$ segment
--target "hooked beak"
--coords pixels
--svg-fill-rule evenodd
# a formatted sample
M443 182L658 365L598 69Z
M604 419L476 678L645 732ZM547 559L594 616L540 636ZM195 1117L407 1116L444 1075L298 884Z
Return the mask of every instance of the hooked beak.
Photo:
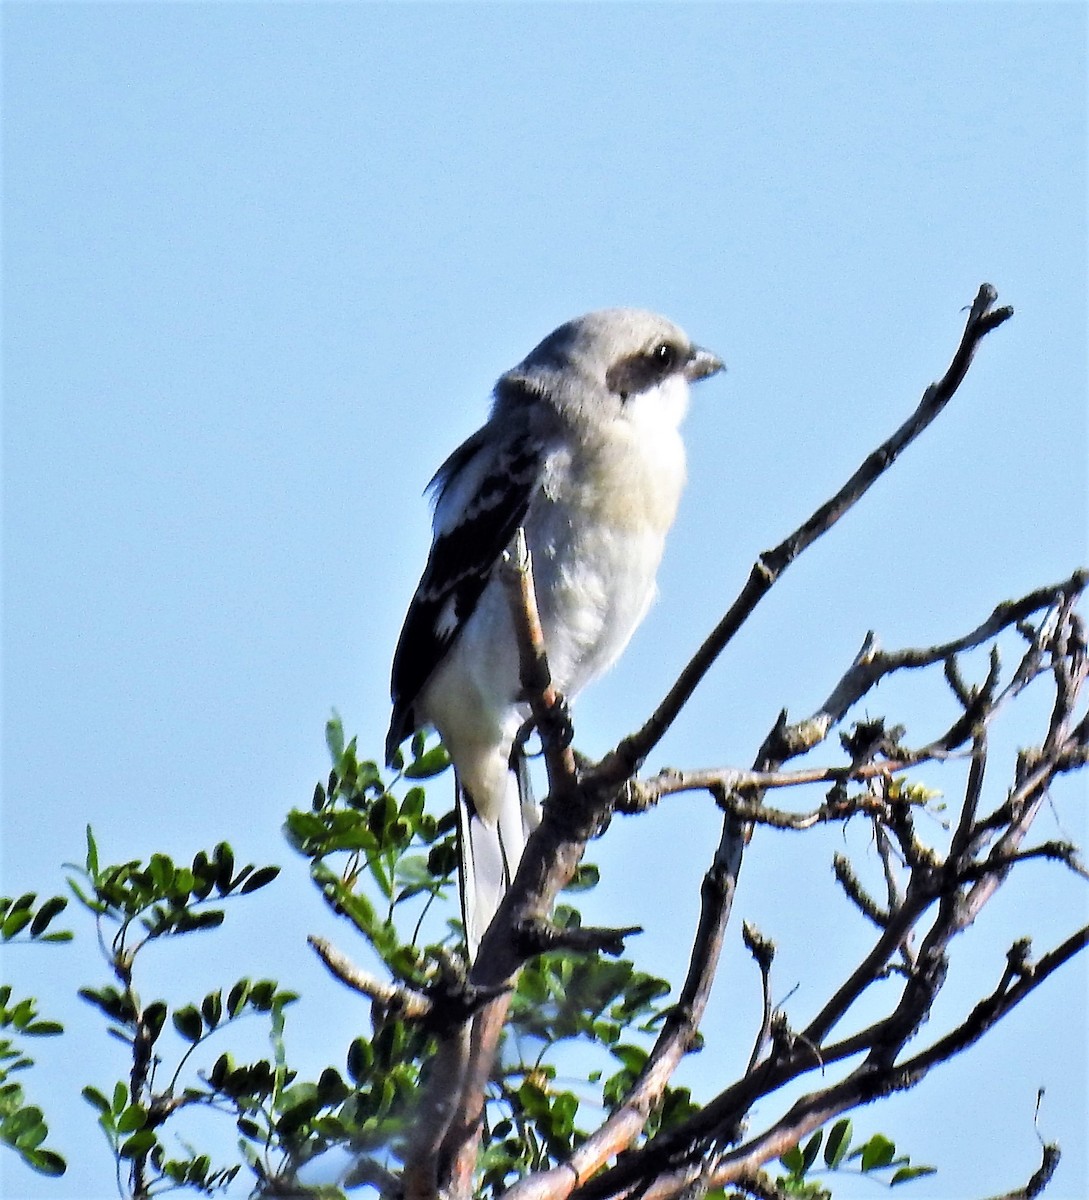
M694 346L684 367L683 374L690 383L707 378L725 369L724 364L717 356L710 351L698 346Z

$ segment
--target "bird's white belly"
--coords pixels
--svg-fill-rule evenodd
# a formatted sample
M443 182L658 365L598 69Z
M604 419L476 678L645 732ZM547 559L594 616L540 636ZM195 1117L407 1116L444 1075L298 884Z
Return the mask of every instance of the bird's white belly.
M615 432L605 444L585 446L579 458L556 462L553 486L546 475L543 494L528 518L526 532L534 563L534 575L551 671L558 687L571 697L612 665L622 651L652 601L666 533L673 521L685 475L683 446L675 428L667 426L649 431L633 425L622 437Z
M574 462L567 456L554 462L526 517L525 530L548 661L555 686L570 699L611 666L622 652L654 597L656 573L684 480L684 450L675 429L663 429L644 452L647 440L619 438ZM446 657L421 694L418 715L437 727L471 793L486 810L486 798L501 794L513 737L530 712L521 695L518 657L509 600L502 581L494 574ZM485 820L494 820L493 812L481 811Z
M538 531L527 529L545 644L553 681L570 698L612 665L623 650L654 597L656 572L663 548L663 538L652 530L583 524L577 533L558 540L534 535Z

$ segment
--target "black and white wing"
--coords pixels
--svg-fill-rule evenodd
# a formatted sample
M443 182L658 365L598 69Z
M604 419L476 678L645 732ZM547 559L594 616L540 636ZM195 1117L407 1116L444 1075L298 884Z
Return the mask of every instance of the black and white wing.
M448 458L429 485L435 496L434 540L422 578L409 607L394 656L391 684L393 711L386 747L387 763L401 743L416 727L414 708L417 697L475 609L496 564L523 519L540 481L545 450L539 440L528 432L502 439L490 423L471 437Z

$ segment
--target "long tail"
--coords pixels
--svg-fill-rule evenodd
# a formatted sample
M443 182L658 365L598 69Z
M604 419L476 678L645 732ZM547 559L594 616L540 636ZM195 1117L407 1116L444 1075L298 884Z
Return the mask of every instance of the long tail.
M527 839L540 820L539 809L533 797L528 765L521 749L517 747L512 755L505 793L497 822L489 823L481 819L471 797L458 780L457 800L459 843L459 884L462 913L470 961L475 960L479 946L516 872Z

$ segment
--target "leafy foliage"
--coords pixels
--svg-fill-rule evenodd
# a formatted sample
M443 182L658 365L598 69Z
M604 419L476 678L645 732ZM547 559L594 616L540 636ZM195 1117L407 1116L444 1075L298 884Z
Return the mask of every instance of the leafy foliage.
M195 1152L184 1158L169 1158L162 1140L162 1127L176 1112L195 1104L233 1113L244 1150L257 1176L271 1178L276 1172L268 1165L269 1125L284 1118L294 1102L289 1087L294 1074L287 1068L283 1048L284 1009L297 997L271 980L237 980L226 992L215 990L196 1002L171 1008L161 999L142 1001L135 985L138 957L150 942L217 928L225 918L224 902L258 892L277 878L278 866L237 866L232 848L226 842L196 854L190 865L177 865L166 855L154 854L147 863L132 861L102 867L93 833L88 828L86 862L69 881L74 895L95 918L101 943L115 981L80 989L80 995L106 1017L109 1033L129 1047L131 1069L106 1092L88 1084L83 1090L122 1172L126 1166L133 1195L147 1195L155 1188L181 1184L206 1194L227 1186L238 1174L241 1164L215 1167L208 1155ZM206 1073L190 1065L212 1036L244 1016L257 1014L269 1021L273 1058L239 1069L223 1053ZM169 1075L163 1069L163 1032L172 1027L183 1046Z
M327 724L326 737L334 765L325 785L317 784L309 810L292 810L285 827L289 843L310 861L312 878L332 911L350 920L397 980L425 987L440 960L435 947L420 947L423 927L436 899L451 892L457 859L454 812L438 818L425 810L425 792L418 782L443 772L450 762L441 746L426 748L423 735L416 735L411 742L412 757L387 787L375 762L358 760L355 738L345 745L340 719L334 718ZM438 932L438 944L449 946L455 930L448 925ZM399 933L395 918L411 926L407 941ZM400 796L394 790L404 781L412 781Z
M13 900L6 897L0 897L0 939L3 943L24 942L58 943L72 940L71 931L50 931L49 926L57 915L64 910L68 902L64 896L52 896L36 906L37 897L35 893L27 893Z
M180 1187L208 1195L225 1190L247 1170L259 1195L343 1196L338 1188L307 1189L298 1173L335 1146L349 1151L353 1165L342 1185L388 1188L400 1161L434 1037L427 1024L374 1005L371 1033L355 1037L336 1061L307 1081L289 1064L284 1034L288 1008L297 997L272 979L239 979L173 1008L161 999L143 1000L136 987L146 945L219 928L231 904L261 891L278 877L277 866L238 865L233 849L224 842L180 865L165 855L102 866L93 833L88 828L86 860L69 880L73 894L95 920L112 979L79 992L102 1015L110 1034L127 1046L131 1060L111 1086L82 1089L133 1197ZM586 1124L620 1105L647 1063L649 1045L668 1010L669 984L620 959L549 951L526 964L512 996L504 1041L487 1093L478 1192L496 1198L515 1180L563 1161L586 1138ZM325 731L334 767L306 810L291 811L285 824L288 842L310 862L311 876L326 904L358 932L395 981L425 995L438 995L460 971L461 924L445 915L453 895L457 856L454 812L430 813L422 784L449 765L444 751L418 735L388 781L374 762L361 760L334 717ZM882 1134L849 1149L850 1124L843 1121L784 1155L779 1185L786 1194L818 1198L828 1194L813 1177L822 1143L824 1170L843 1170L856 1161L860 1172L897 1184L932 1169L912 1166ZM194 1106L228 1115L237 1130L240 1158L223 1164L189 1145L181 1156L168 1155L163 1132L178 1113ZM40 1147L46 1132L38 1109L23 1107L15 1123L3 1125L5 1139L39 1170L60 1173L64 1161ZM4 936L62 940L46 928L65 902L57 897L32 912L33 896L5 903ZM237 1021L255 1017L268 1022L269 1055L240 1062L229 1047L211 1049ZM699 1111L687 1088L670 1087L647 1116L644 1137L678 1126ZM60 1032L24 1001L9 1010L10 989L2 990L5 1020L26 1034ZM584 863L569 891L586 891L597 885L597 869ZM556 924L577 929L581 917L568 903L554 913Z
M331 910L349 920L395 979L423 992L439 986L461 941L459 922L431 920L437 899L452 897L457 858L455 812L429 813L419 781L435 777L448 767L446 752L417 733L388 784L376 762L359 760L355 738L347 742L336 716L327 724L326 739L334 764L327 782L316 787L310 810L290 813L286 833L294 848L311 860L311 874ZM522 971L512 1000L504 1046L489 1091L487 1109L489 1137L483 1160L483 1190L498 1195L513 1178L559 1162L586 1136L579 1124L580 1112L615 1106L646 1058L641 1045L662 1019L668 982L639 972L631 962L557 952L540 955ZM599 1085L598 1099L586 1102L573 1087L560 1087L560 1069L553 1061L575 1042L579 1044L579 1076ZM692 1106L686 1089L671 1089L649 1121L648 1130L682 1117ZM399 1062L391 1078L404 1084L407 1098L419 1084L418 1066ZM597 869L585 864L571 890L588 890L597 884ZM577 926L580 915L570 906L559 906L554 917L557 924ZM405 1039L410 1028L387 1014L377 1037L392 1029ZM396 1121L384 1126L387 1136L396 1132ZM371 1080L356 1079L364 1091ZM402 1121L409 1109L401 1104Z
M11 985L0 985L0 1029L11 1032L11 1036L0 1036L0 1142L16 1152L29 1167L43 1175L58 1176L66 1172L66 1162L59 1153L43 1145L50 1133L41 1108L27 1102L22 1086L12 1076L33 1066L33 1060L25 1050L22 1039L60 1035L64 1030L59 1022L40 1018L34 997L14 999ZM14 899L0 896L0 941L7 943L61 943L72 939L69 931L50 930L51 923L66 907L67 899L55 895L38 904L36 893L28 893Z
M832 1194L814 1179L815 1174L849 1170L848 1164L857 1163L856 1172L886 1183L890 1188L933 1173L937 1170L933 1166L912 1165L908 1155L898 1155L895 1142L878 1132L863 1142L852 1145L852 1122L843 1117L834 1123L828 1131L816 1130L804 1144L797 1144L781 1157L780 1164L787 1172L776 1181L785 1194L811 1200L824 1200Z

